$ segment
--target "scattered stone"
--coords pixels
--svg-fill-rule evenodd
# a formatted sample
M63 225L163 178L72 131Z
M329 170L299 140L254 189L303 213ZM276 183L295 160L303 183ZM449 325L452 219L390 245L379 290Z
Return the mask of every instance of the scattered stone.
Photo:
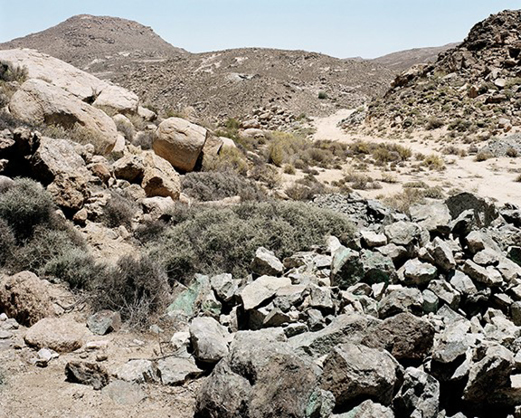
M108 310L100 311L89 317L87 321L87 326L94 334L99 335L104 335L110 332L119 330L121 326L121 317L119 313Z
M190 337L194 351L194 355L197 360L204 363L214 364L224 357L228 354L228 347L227 343L228 337L227 333L219 323L212 318L206 317L199 317L194 319L190 325Z
M158 379L156 370L151 360L132 360L128 362L117 370L116 375L118 379L128 382L141 383L152 383L157 381Z
M193 361L183 358L169 357L157 361L157 369L160 381L164 385L170 385L172 386L184 384L187 380L196 378L202 375L203 371L197 367Z
M107 396L118 405L134 405L139 403L146 398L146 394L140 387L138 384L128 382L121 380L113 380L106 386L102 389L102 393Z
M66 353L74 351L83 345L83 340L88 331L84 325L78 323L73 320L65 318L44 318L28 329L25 335L25 342L30 346L38 348L46 348L51 349L59 353Z
M65 370L66 377L69 382L92 386L96 390L100 390L108 384L109 380L109 375L103 367L96 363L72 361L67 363Z
M277 276L282 275L284 270L284 266L281 261L277 258L273 252L266 249L266 248L261 247L256 250L255 256L252 262L251 267L252 272L260 276Z

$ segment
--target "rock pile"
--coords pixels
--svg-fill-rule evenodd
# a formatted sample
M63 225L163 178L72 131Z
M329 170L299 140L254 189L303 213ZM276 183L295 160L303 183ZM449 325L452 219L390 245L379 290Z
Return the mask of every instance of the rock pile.
M212 371L197 396L196 417L328 417L365 416L378 417L411 416L433 417L444 416L505 416L509 413L520 413L518 353L521 349L521 265L518 258L521 240L520 208L509 206L498 210L488 202L465 193L442 202L414 208L411 217L381 209L379 218L360 229L358 238L345 247L331 236L326 247L296 254L281 261L263 247L258 250L251 266L251 275L243 280L226 274L212 277L201 276L169 307L169 314L187 325L173 336L171 343L183 353L182 358L192 358L200 369ZM373 204L353 197L345 204L362 219Z

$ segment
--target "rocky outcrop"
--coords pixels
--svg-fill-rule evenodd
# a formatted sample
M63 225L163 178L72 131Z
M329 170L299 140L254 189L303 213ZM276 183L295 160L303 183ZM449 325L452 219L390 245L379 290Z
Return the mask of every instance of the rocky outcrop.
M185 172L189 172L193 170L202 151L208 134L206 129L180 118L170 118L165 120L158 126L153 143L153 149L156 154L170 162L174 168Z
M113 121L102 111L94 108L73 95L60 88L40 79L30 79L24 83L11 99L9 108L13 115L24 121L35 124L59 125L69 129L80 129L89 138L89 142L93 144L98 152L104 154L108 153L113 149L118 137L117 129Z
M94 106L109 108L115 112L136 113L139 101L137 95L121 87L113 85L56 58L30 49L12 49L0 51L0 63L15 68L22 68L26 70L27 78L45 81L62 90L66 91L85 103L94 103Z

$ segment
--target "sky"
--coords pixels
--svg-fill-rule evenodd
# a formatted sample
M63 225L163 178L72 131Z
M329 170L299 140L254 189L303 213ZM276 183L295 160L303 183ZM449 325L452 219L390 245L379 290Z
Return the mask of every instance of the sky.
M134 20L151 27L164 39L173 45L194 52L202 52L241 47L266 47L284 49L300 49L319 52L341 58L355 57L372 58L400 50L431 46L438 46L463 40L473 25L491 14L507 9L521 8L521 1L503 0L169 0L4 0L0 0L0 43L40 31L55 25L76 14L88 14L119 17Z

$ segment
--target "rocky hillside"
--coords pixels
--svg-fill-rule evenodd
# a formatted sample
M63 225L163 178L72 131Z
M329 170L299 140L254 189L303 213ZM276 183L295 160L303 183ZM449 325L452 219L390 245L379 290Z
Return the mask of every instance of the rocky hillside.
M150 28L133 21L119 18L87 15L76 15L49 29L4 43L0 44L0 49L27 48L34 49L48 54L83 69L88 69L95 64L98 69L113 66L118 66L124 62L136 60L152 60L161 59L185 53L182 49L174 47L162 39Z
M413 68L397 76L384 99L372 101L365 121L371 126L385 126L400 129L416 128L435 129L444 127L458 135L470 135L481 133L487 136L509 130L514 126L519 126L521 122L521 80L519 71L521 44L521 11L505 11L491 16L473 27L468 36L462 44L441 54L435 63Z
M436 61L439 54L457 46L460 43L452 43L437 47L417 48L395 52L373 59L372 61L384 66L398 73L408 69L414 65L426 63L431 63Z
M356 107L373 97L384 93L392 78L392 72L378 64L338 59L317 53L251 48L221 51L178 57L163 63L143 63L129 71L111 75L112 80L138 93L144 101L153 103L163 109L181 108L185 106L193 106L199 113L221 117L232 117L245 116L254 109L263 106L278 105L296 114L318 115L334 112L336 108Z

